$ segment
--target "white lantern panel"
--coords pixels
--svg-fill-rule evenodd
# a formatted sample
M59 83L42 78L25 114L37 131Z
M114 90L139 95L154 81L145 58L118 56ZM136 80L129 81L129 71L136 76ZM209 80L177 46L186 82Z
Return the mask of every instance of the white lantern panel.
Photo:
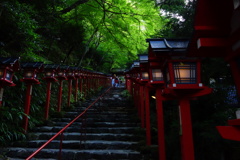
M8 71L6 73L6 80L7 80L11 81L12 77L12 72Z
M155 81L163 81L163 75L161 69L152 69L152 80Z
M173 65L174 71L175 83L180 84L192 84L196 83L196 63L183 63L177 62L179 63L174 63Z
M33 78L33 71L26 71L24 77L27 78Z
M142 72L142 79L149 79L149 77L148 72Z

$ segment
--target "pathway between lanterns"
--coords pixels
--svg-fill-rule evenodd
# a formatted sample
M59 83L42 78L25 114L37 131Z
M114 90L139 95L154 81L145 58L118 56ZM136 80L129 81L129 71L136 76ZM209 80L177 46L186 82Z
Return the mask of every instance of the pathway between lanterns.
M115 160L121 159L122 160L135 160L148 159L146 155L141 154L139 142L144 139L145 133L141 131L139 119L137 117L137 113L133 106L131 106L129 101L125 94L124 87L120 86L119 88L114 88L89 110L86 116L86 123L83 123L82 119L80 119L68 128L66 132L64 132L64 140L62 143L62 160L104 160L108 159ZM28 134L29 140L25 142L15 142L8 148L1 149L0 154L7 158L10 160L18 160L27 158L30 155L78 115L95 100L96 96L82 103L69 112L67 112L63 118L52 118L49 124L47 125L36 128ZM59 138L55 139L45 148L36 155L36 159L40 160L49 159L53 160L58 158L58 155L60 143ZM80 134L81 126L86 125L85 129L83 128Z

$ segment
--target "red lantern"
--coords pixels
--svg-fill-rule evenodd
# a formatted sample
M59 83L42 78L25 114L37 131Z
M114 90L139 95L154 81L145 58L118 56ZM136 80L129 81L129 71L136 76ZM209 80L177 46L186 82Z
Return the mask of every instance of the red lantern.
M12 82L13 74L14 72L19 70L20 68L19 62L19 58L7 57L0 57L0 87L9 86L14 86L16 85Z
M56 73L59 67L59 65L53 64L44 64L44 70L45 70L44 74L44 78L42 78L48 81L57 81L56 77Z
M141 83L145 83L145 82L147 83L149 79L149 73L148 66L149 68L148 63L148 54L139 54L138 57L139 55L140 69L140 81Z
M43 64L43 62L29 62L25 63L21 63L21 65L24 71L24 76L22 80L24 82L34 84L40 84L39 80L37 78L37 73L42 72L44 67Z

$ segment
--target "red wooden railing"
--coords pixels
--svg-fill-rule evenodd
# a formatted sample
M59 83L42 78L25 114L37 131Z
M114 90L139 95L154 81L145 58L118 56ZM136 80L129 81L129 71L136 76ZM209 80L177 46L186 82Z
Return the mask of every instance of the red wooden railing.
M92 103L79 115L73 120L63 128L50 139L45 143L38 149L27 158L26 159L26 160L30 160L35 156L44 148L57 137L60 135L60 139L59 154L59 158L57 159L61 159L62 146L63 136L64 133L63 132L77 120L81 117L85 115L88 110L97 102L108 92L109 92L111 88L110 88L106 91L100 96Z

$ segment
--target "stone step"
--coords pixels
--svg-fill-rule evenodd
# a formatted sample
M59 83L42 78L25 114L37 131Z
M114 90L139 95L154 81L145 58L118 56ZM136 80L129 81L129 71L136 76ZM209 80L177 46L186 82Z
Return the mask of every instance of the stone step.
M120 141L115 141L97 140L88 140L79 142L81 141L79 140L66 140L62 141L62 148L65 149L106 149L117 149L115 150L124 149L133 149L137 144L136 142ZM21 147L34 148L38 148L42 146L48 140L33 140L25 143L25 144L21 142L13 144L13 147ZM48 144L45 148L54 149L58 149L60 146L60 140L53 140L52 142Z
M91 107L87 112L86 119L84 119L85 128L82 129L82 116L68 128L64 131L62 144L60 141L60 136L55 139L34 158L31 160L54 160L58 159L59 147L62 145L62 160L142 160L143 156L135 149L138 148L140 136L135 135L137 129L140 126L139 121L136 117L137 113L130 107L124 107L128 105L126 99L119 94L122 90L112 90L112 94L107 94L102 100ZM20 160L26 158L51 138L59 131L84 111L95 99L93 98L84 102L79 102L79 106L74 108L69 112L65 113L62 118L51 118L46 124L48 125L34 128L28 135L28 141L24 142L15 142L8 148L3 151L0 148L0 155L3 154L7 155L7 159Z
M129 117L128 119L128 117L124 118L123 117L121 118L117 117L119 118L115 117L111 117L104 119L100 117L87 117L87 121L92 122L120 122L125 123L130 122L133 120ZM75 117L71 118L62 118L56 119L58 118L53 118L52 121L57 122L71 122ZM80 117L77 121L76 119L76 122L81 122L82 120Z
M106 121L100 122L95 122L87 121L85 125L88 127L135 127L139 125L135 123L130 123L122 122L124 123L118 122L104 122ZM53 125L56 126L64 127L65 126L70 123L68 122L53 122ZM71 125L72 126L76 127L77 126L81 126L82 124L82 122L76 122Z
M89 140L111 140L128 141L135 141L139 140L139 137L138 137L133 134L123 134L105 133L90 133L82 134L78 132L73 132L69 133L64 133L64 140L78 140L82 139ZM36 133L31 133L30 135L31 139L36 140L48 140L53 137L56 133L42 132L38 132ZM58 136L56 139L60 139ZM85 135L83 136L81 138L81 135Z
M135 127L110 127L112 128L105 127L101 127L95 128L91 127L87 127L87 128L83 130L87 133L133 133L135 131ZM32 130L35 132L56 132L60 131L63 127L56 126L54 127L47 126L43 126L41 127L37 127ZM80 132L81 126L77 127L70 127L72 126L68 127L65 131L66 132L75 132L79 130Z
M132 115L116 113L115 114L113 113L99 113L95 114L91 113L86 113L88 114L84 115L85 117L90 118L96 118L109 119L120 118L124 119L127 118L127 119L131 117ZM81 114L82 113L74 112L70 112L72 113L68 113L63 116L66 118L74 118Z
M102 160L108 160L106 159L113 160L121 160L125 159L132 160L142 160L142 156L141 155L138 151L128 150L115 150L111 149L105 150L90 150L70 149L63 149L62 152L62 160L89 160L93 159ZM18 158L26 158L30 155L35 151L38 149L36 148L24 148L13 147L9 148L6 148L5 151L9 156L10 158L14 156L14 160ZM59 149L44 149L38 153L35 158L39 158L44 159L45 158L57 159L58 157Z
M101 112L97 111L93 110L95 111L89 111L89 109L86 113L90 115L99 115L103 116L107 115L116 116L124 116L124 117L131 114L129 114L129 113L125 111L120 111L122 112L118 111L105 111ZM83 111L73 111L65 113L65 116L77 116L83 112Z

